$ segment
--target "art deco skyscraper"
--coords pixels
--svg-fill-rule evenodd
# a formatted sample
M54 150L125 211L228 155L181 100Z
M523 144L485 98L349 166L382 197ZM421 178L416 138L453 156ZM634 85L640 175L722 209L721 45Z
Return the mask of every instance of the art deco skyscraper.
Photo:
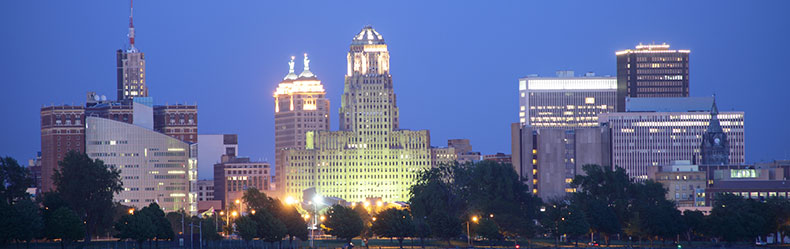
M148 97L148 91L145 80L145 58L144 53L140 52L135 46L135 32L133 22L133 5L131 5L129 23L129 37L130 47L125 51L121 49L116 51L117 77L117 100L119 101L131 99L135 97Z
M404 201L409 198L408 189L414 182L419 171L431 167L430 133L426 130L401 130L398 123L398 113L392 78L389 72L389 55L386 44L382 36L368 25L353 37L347 57L348 64L340 110L340 131L329 132L323 131L307 133L305 150L288 150L286 157L287 170L279 177L285 177L287 198L303 199L305 190L314 189L317 194L356 202L374 199L385 201Z
M305 53L304 62L304 71L297 76L294 72L294 57L291 58L289 72L274 92L275 104L275 172L279 177L275 177L276 193L283 194L285 181L282 172L284 172L284 150L289 149L304 149L307 143L305 134L309 131L328 131L330 127L330 101L325 97L326 93L320 80L309 69L309 59Z

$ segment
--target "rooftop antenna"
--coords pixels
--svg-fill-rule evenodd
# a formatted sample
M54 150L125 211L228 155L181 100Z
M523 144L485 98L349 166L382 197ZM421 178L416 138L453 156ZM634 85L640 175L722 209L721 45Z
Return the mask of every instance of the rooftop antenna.
M135 41L135 34L133 22L133 0L130 0L130 7L129 26L129 34L128 34L130 45L131 46L130 50L135 50L135 45L134 47Z

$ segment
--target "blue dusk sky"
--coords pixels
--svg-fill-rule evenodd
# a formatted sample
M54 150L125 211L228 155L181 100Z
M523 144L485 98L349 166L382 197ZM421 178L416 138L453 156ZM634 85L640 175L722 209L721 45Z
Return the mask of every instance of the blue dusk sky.
M312 71L322 80L331 102L331 127L335 131L350 39L365 25L371 25L382 34L391 52L391 70L403 129L429 129L435 146L444 146L449 138L470 138L474 149L485 154L510 153L509 124L518 121L518 78L531 74L552 76L556 70L592 71L600 75L616 75L615 50L633 48L637 43L669 43L675 49L691 49L691 96L716 96L721 111L746 111L746 162L790 158L790 117L788 63L790 56L790 1L375 1L161 1L139 0L135 2L136 46L146 54L149 93L157 104L180 103L199 104L199 134L239 133L240 155L273 161L273 92L287 72L289 57L309 53ZM0 1L0 83L4 92L0 100L0 155L12 156L25 163L40 150L39 108L49 104L84 104L86 91L94 91L115 99L115 50L127 47L129 0L43 1ZM297 74L303 66L298 56Z

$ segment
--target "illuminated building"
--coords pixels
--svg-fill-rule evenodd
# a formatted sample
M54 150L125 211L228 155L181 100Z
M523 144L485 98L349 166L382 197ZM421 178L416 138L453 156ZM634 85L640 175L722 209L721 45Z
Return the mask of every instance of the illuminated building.
M640 43L635 49L629 49L616 52L617 66L618 107L618 111L622 111L624 107L623 103L626 97L689 97L689 58L690 50L672 50L668 44L654 44L644 45Z
M278 189L276 194L282 196L285 180L281 172L285 172L286 149L304 149L307 143L305 133L310 132L330 130L330 102L326 97L326 92L320 80L309 69L309 60L306 53L303 61L304 65L303 72L297 76L294 72L294 56L289 63L289 72L278 86L274 94L275 108L275 173L282 177L275 177L275 184Z
M519 79L519 118L520 124L540 128L562 128L593 127L598 126L598 114L616 111L617 99L617 80L613 77L596 77L591 72L582 77L574 77L573 71L559 71L556 77L546 77L530 76Z
M648 176L648 168L653 166L668 165L673 161L682 160L690 160L695 163L700 162L699 158L701 153L700 148L710 120L714 102L712 97L692 97L688 98L628 98L626 106L627 112L601 114L598 121L608 125L612 130L612 143L613 165L624 168L630 177L640 180L646 180ZM724 132L729 146L729 164L742 164L745 160L744 112L734 112L721 112L716 115Z
M222 209L227 209L227 205L237 199L241 199L244 193L247 189L254 188L268 195L272 195L270 172L270 164L266 162L255 162L246 157L238 157L223 155L220 163L214 165L214 199L222 201Z
M119 101L131 99L137 97L148 97L148 90L145 79L145 58L144 53L140 52L135 46L135 32L133 24L133 8L130 8L129 25L129 48L125 50L120 49L116 51L117 81L117 100Z
M409 199L408 188L413 184L419 171L431 167L430 135L428 130L411 131L399 129L399 115L391 76L389 72L389 53L383 37L368 25L353 37L347 57L347 68L340 110L340 131L331 132L327 131L307 132L305 150L289 150L286 163L287 167L282 175L286 182L285 188L287 196L301 200L303 190L313 187L318 195L340 198L352 202L364 201L368 198L380 198L385 202L404 201Z
M568 193L576 192L576 188L571 188L570 183L576 175L584 174L582 166L592 164L608 167L611 165L611 146L610 141L611 132L608 127L593 127L569 129L541 128L526 126L522 126L518 123L512 123L511 128L511 162L521 181L528 185L533 194L546 200L563 197Z
M669 165L658 166L649 168L649 176L648 178L662 184L667 191L665 196L667 200L675 201L677 208L694 207L701 207L706 206L706 197L707 178L704 171L700 171L698 165L692 165L691 161L685 160L680 161L674 161Z
M461 164L477 162L481 160L481 152L472 152L472 146L469 139L449 139L447 143L448 147L432 147L431 150L432 165L436 167L443 164L457 163Z
M196 182L197 167L196 162L196 144L190 144L138 125L97 117L86 117L86 153L90 158L102 160L106 165L120 169L124 190L114 196L114 200L124 205L142 208L153 202L158 203L166 213L184 209L189 212L196 212L196 194L190 192Z

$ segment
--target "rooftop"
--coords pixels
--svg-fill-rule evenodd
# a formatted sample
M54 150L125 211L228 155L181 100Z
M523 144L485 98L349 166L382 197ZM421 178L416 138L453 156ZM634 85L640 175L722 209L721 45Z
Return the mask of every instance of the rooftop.
M385 44L383 37L374 29L369 25L363 28L352 40L352 45L378 44Z

